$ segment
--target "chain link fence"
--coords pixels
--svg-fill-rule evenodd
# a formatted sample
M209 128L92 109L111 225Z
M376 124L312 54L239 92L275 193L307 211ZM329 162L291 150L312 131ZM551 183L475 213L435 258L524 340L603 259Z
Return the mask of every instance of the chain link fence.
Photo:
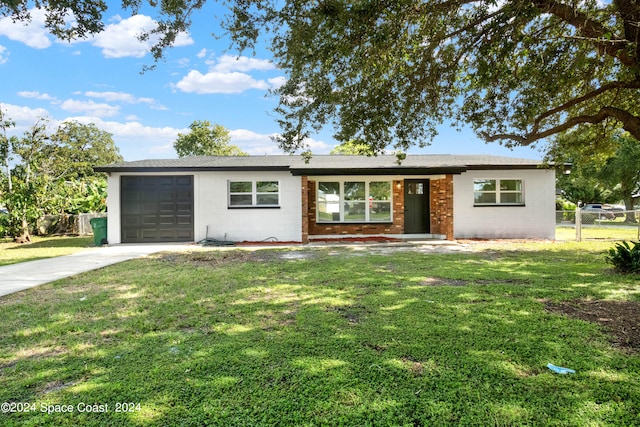
M625 211L623 210L586 210L566 211L556 211L556 240L631 240L635 241L640 240L640 210Z

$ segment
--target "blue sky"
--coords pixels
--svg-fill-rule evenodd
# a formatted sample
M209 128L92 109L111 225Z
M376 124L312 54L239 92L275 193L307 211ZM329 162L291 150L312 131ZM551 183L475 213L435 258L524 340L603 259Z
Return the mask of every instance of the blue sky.
M53 130L64 120L76 120L82 123L94 123L101 129L110 132L126 161L154 158L176 158L172 145L178 134L188 132L188 126L195 120L205 120L222 125L230 130L233 143L252 155L283 154L270 137L279 131L272 112L278 100L267 96L267 91L282 84L285 78L284 73L276 68L267 49L259 48L254 57L250 52L240 56L237 51L229 51L229 40L214 38L211 33L220 33L217 23L224 10L217 10L214 1L195 16L189 34L182 35L155 70L140 74L144 65L154 65L148 48L134 37L143 29L153 25L152 13L132 17L116 8L107 11L106 30L93 38L70 43L57 40L45 31L43 13L33 10L30 25L12 23L10 18L0 18L0 103L4 112L18 124L12 133L20 134L34 124L38 117L46 117ZM431 147L411 149L410 153L491 154L540 159L544 153L530 148L508 149L496 143L485 144L468 129L459 132L444 124ZM309 144L315 154L327 154L337 143L328 129L311 137Z

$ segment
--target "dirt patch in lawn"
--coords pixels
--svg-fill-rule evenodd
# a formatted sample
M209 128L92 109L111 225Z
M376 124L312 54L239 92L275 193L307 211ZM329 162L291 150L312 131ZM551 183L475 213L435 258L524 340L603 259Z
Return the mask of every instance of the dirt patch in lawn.
M611 340L614 345L629 351L636 353L640 350L640 302L597 300L593 301L589 300L574 300L558 303L545 301L545 306L548 311L555 313L564 314L571 317L599 324L611 336Z
M151 257L166 262L180 264L186 264L204 267L218 267L233 264L248 262L269 262L279 260L289 261L307 259L313 257L313 254L307 251L297 250L244 250L240 249L230 250L208 250L204 249L185 253L167 252L152 255Z
M421 283L422 286L431 286L435 287L440 286L465 286L473 284L478 285L497 285L501 284L512 285L524 285L529 283L528 281L520 279L477 279L471 280L453 279L438 277L426 277Z
M426 277L421 283L421 285L426 286L465 286L469 284L469 281L465 280L451 279L436 277Z

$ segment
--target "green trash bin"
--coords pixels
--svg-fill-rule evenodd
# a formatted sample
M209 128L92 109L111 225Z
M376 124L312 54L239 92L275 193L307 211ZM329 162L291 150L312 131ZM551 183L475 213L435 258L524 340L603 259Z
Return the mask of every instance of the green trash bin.
M101 218L92 218L90 221L90 225L91 225L94 237L94 242L95 246L100 246L108 243L107 238L107 218L99 217Z

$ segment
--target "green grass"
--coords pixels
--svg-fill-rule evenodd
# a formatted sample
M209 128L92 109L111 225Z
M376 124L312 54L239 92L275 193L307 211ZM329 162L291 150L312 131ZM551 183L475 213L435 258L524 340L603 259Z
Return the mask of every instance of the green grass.
M9 239L0 239L0 266L39 259L68 255L94 246L93 237L37 237L32 237L33 242L29 244L17 244Z
M426 254L411 252L371 255L348 247L316 249L307 257L296 251L199 251L189 255L171 254L127 262L0 299L3 321L0 325L0 402L27 402L30 412L3 414L3 425L73 426L138 425L292 426L339 425L437 426L442 425L505 426L518 425L615 426L640 424L640 355L616 349L597 325L546 312L544 302L579 299L640 301L640 277L614 274L602 255L611 244L533 243L526 244L478 245L478 253ZM108 413L79 413L80 404L108 404ZM577 370L575 375L557 375L546 369L547 362ZM49 405L71 405L73 413L41 413ZM117 402L133 402L132 412L115 412Z

